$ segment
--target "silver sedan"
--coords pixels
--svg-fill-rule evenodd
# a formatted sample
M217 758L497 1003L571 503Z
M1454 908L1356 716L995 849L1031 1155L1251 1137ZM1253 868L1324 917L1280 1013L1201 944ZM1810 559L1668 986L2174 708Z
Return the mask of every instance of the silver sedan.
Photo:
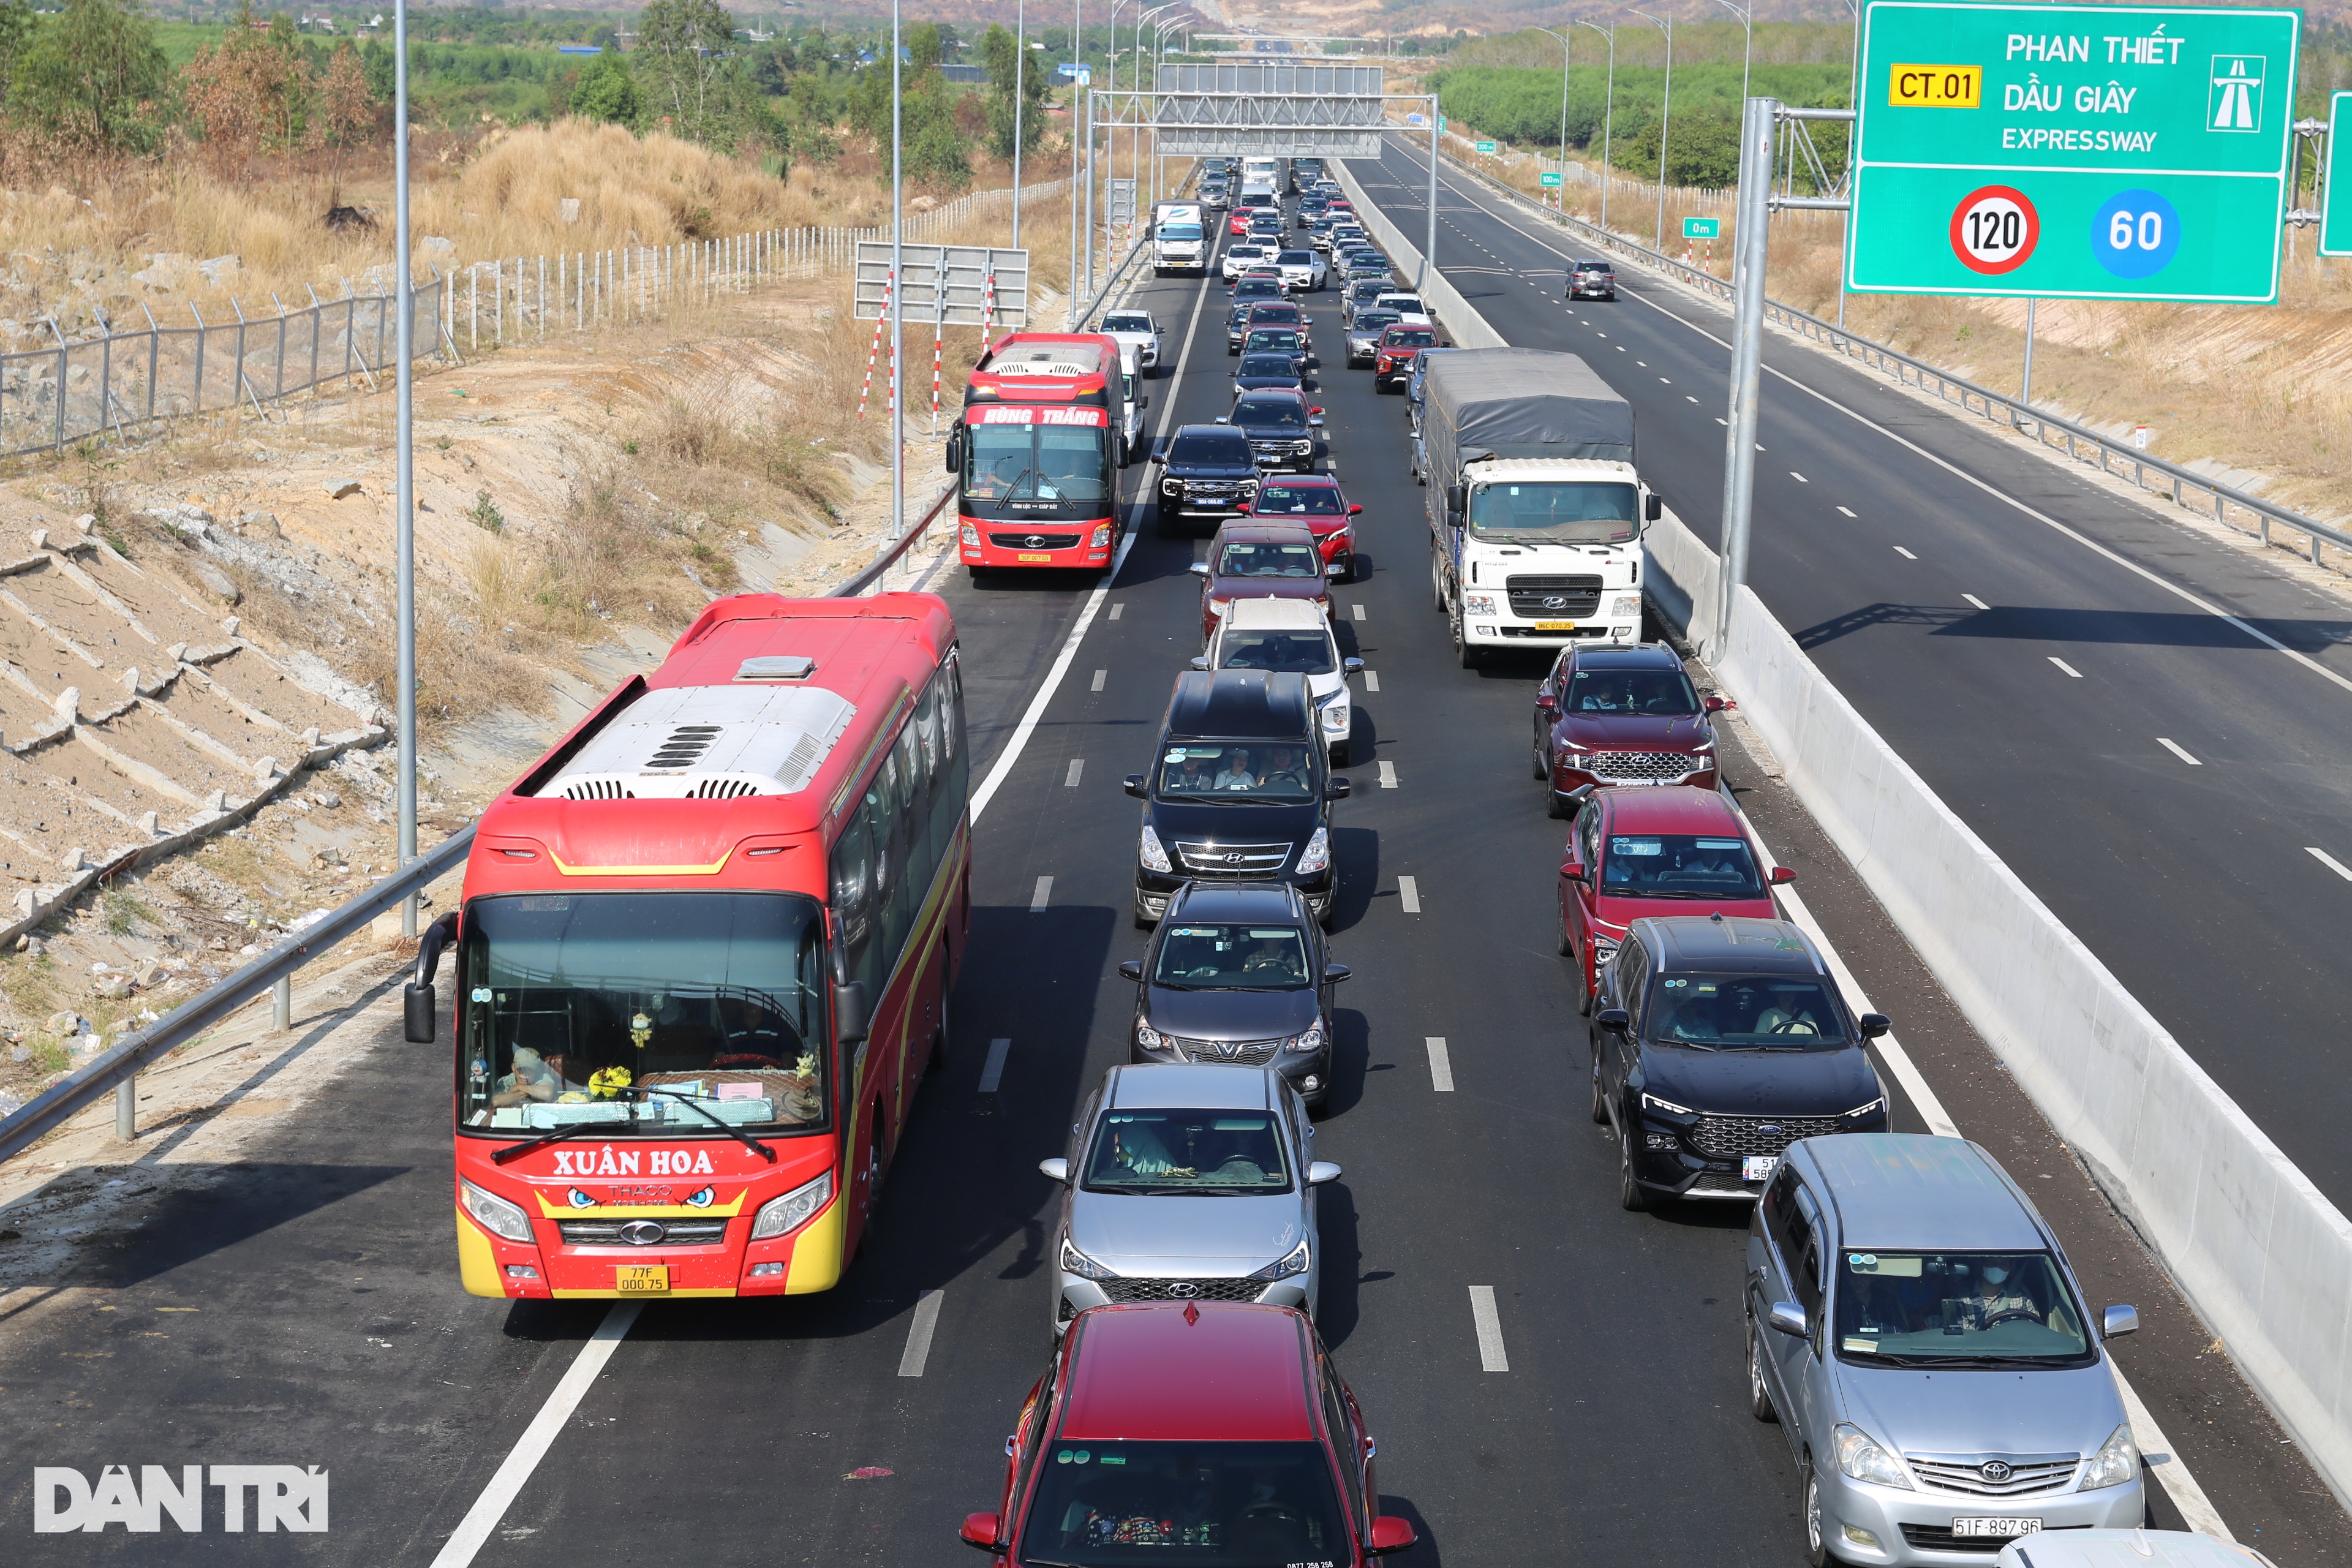
M1074 1123L1068 1157L1041 1162L1040 1171L1064 1186L1061 1219L1052 1241L1052 1321L1056 1334L1083 1309L1109 1302L1181 1300L1255 1301L1315 1310L1320 1295L1315 1188L1339 1177L1339 1166L1309 1160L1314 1130L1299 1098L1275 1068L1187 1063L1111 1068Z

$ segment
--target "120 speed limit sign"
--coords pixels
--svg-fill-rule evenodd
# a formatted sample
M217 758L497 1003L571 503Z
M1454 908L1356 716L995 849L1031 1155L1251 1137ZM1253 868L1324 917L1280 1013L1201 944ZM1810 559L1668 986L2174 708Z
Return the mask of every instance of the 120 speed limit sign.
M1953 212L1950 226L1950 245L1960 261L1977 273L1993 275L2011 272L2028 259L2039 240L2039 216L2031 201L2022 193L2007 186L1992 185L1980 188L1965 196Z

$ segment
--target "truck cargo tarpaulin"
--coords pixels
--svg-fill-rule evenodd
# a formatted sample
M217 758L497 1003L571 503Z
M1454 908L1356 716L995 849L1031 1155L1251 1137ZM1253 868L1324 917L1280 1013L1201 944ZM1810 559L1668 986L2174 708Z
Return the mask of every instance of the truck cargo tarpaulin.
M1455 475L1467 464L1493 458L1580 458L1632 464L1634 460L1634 418L1628 402L1573 355L1530 349L1500 348L1451 352L1433 357L1423 395L1428 410L1423 426L1429 468L1433 475Z

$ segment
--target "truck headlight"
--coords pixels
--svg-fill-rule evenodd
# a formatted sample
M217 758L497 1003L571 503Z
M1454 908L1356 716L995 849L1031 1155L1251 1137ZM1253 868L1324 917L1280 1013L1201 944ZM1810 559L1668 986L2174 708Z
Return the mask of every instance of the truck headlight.
M1496 614L1496 601L1493 595L1482 594L1465 594L1463 597L1464 614L1475 616L1492 616Z
M1639 594L1618 595L1612 600L1612 618L1622 619L1638 617L1641 613L1641 601Z
M1833 1428L1833 1439L1839 1469L1849 1478L1871 1484L1903 1489L1916 1489L1899 1462L1876 1442L1853 1425L1841 1423Z
M488 1192L461 1178L459 1184L461 1204L471 1216L486 1229L505 1239L530 1245L534 1240L527 1215L520 1206Z
M2139 1473L2138 1457L2129 1426L2126 1423L2117 1427L2085 1468L2079 1489L2085 1491L2113 1487L2133 1479Z
M809 1221L831 1200L834 1192L833 1174L829 1170L814 1180L761 1206L751 1230L751 1239L756 1240L785 1236Z
M1279 1260L1253 1272L1248 1277L1251 1280L1275 1281L1294 1277L1306 1272L1309 1266L1310 1256L1307 1243L1302 1241L1290 1252Z
M1297 865L1297 873L1309 874L1321 871L1329 865L1329 845L1328 829L1318 826L1301 853Z
M1141 828L1139 844L1139 853L1141 864L1148 870L1168 874L1171 869L1171 861L1154 829L1149 823Z
M1066 1237L1060 1251L1060 1266L1064 1271L1089 1280L1100 1280L1117 1278L1114 1272L1077 1249Z

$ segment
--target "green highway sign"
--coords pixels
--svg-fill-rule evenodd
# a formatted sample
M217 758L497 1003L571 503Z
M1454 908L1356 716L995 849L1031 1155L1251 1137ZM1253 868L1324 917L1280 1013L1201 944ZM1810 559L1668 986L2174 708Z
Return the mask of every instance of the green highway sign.
M1686 216L1682 221L1682 235L1686 239L1712 239L1719 237L1719 219L1713 217L1697 217Z
M1484 154L1493 153L1496 150L1496 143L1491 141L1481 141L1475 143L1475 148L1477 153Z
M1941 3L1937 0L1872 0L1865 9L1847 286L1853 291L2246 302L2274 302L2288 188L2300 14L2290 10Z
M1559 172L1541 172L1539 175L1539 184L1546 188L1561 186L1563 180L1562 174Z
M2332 95L2328 152L2322 194L2323 218L2319 230L2318 251L2321 256L2352 255L2352 175L2339 187L2336 150L2345 146L2341 134L2352 131L2352 92L2340 91Z
M1437 118L1437 129L1440 133L1444 133L1447 127L1447 119L1442 112Z

